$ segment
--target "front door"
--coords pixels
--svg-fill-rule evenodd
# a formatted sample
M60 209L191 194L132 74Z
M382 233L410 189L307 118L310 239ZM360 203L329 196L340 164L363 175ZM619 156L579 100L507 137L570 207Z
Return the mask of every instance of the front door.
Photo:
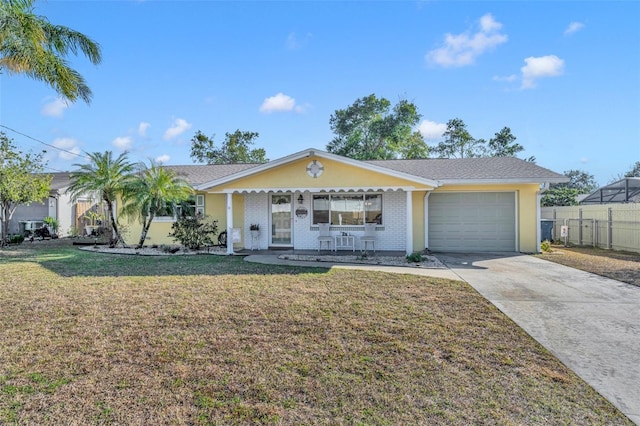
M271 194L271 226L270 245L275 246L288 247L292 246L292 194Z

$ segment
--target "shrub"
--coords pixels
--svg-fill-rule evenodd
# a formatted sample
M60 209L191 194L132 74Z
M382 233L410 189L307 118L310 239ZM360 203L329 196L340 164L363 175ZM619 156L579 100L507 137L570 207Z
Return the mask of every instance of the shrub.
M172 226L172 232L168 235L182 245L190 249L195 250L208 246L214 245L214 237L217 233L217 221L207 221L198 215L196 216L184 216L179 218Z
M418 263L422 261L422 254L418 252L414 252L406 256L407 262L412 263Z
M546 241L541 242L540 247L541 251L547 253L551 252L552 251L551 246L551 244L549 240L544 240Z
M44 218L43 222L50 228L53 233L56 233L58 229L58 221L54 218L50 216L48 216Z
M20 244L24 241L25 237L23 235L19 234L9 235L8 240L9 244Z

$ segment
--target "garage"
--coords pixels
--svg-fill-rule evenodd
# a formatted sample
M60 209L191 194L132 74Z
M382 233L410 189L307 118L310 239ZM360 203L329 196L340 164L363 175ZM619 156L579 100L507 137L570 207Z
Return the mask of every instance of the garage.
M480 252L511 252L516 251L516 194L512 192L454 192L450 193L432 193L428 199L428 248L433 251L445 252L449 251Z

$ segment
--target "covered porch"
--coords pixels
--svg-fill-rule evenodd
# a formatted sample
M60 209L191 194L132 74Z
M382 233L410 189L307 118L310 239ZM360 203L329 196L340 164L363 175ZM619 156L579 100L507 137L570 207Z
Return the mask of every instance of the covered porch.
M227 233L236 238L235 253L247 251L302 253L319 253L320 223L328 223L331 240L322 246L322 253L347 254L370 252L410 254L415 251L413 238L414 232L414 211L413 188L350 187L346 188L294 188L287 190L280 188L271 188L259 190L239 189L226 193ZM365 233L365 223L373 223L375 243L366 246L362 239ZM234 253L234 244L227 244L227 253ZM242 220L238 221L238 210L241 209ZM240 194L242 202L237 201Z

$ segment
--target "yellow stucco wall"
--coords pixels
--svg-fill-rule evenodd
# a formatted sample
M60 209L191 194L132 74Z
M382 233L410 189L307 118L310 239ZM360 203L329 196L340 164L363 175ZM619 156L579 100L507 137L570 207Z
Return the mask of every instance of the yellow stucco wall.
M227 229L226 210L226 194L205 194L205 213L209 219L218 221L218 233ZM171 232L173 220L159 219L155 219L151 225L144 245L178 244L177 242L167 235ZM142 228L141 223L136 219L131 220L128 218L120 217L119 222L124 225L126 232L124 236L127 244L134 245L138 243ZM233 194L234 228L244 229L244 196L237 194ZM237 243L233 246L241 248L243 243ZM215 240L217 243L217 234ZM242 237L244 241L244 235Z
M411 181L356 167L343 163L322 158L309 157L278 167L225 184L220 187L208 188L212 192L237 189L286 188L317 188L348 187L352 186L363 187L371 186L390 187L406 186L429 189L427 185L421 185ZM306 172L306 167L313 158L319 160L325 169L318 178L311 178Z
M535 184L513 184L509 185L445 185L432 192L477 192L481 191L488 192L503 192L508 191L516 193L517 203L517 227L518 251L525 253L533 252L537 251L537 194L539 190L539 185ZM414 226L416 220L424 220L424 211L420 219L414 217Z
M421 252L425 247L425 220L424 198L426 194L426 191L416 191L412 193L413 237L413 252Z

